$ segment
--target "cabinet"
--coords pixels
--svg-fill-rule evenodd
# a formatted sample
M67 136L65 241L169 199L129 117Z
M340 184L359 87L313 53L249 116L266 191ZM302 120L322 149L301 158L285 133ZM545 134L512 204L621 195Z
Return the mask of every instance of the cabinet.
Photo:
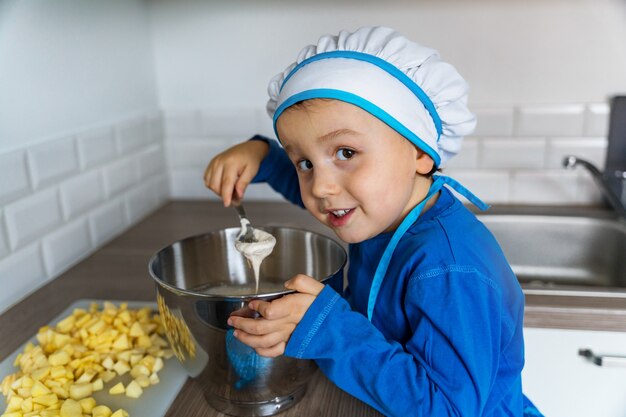
M626 332L619 332L524 328L526 364L522 374L524 392L546 417L626 417L626 366L612 365L598 366L577 354L580 348L589 348L597 355L611 355L626 356Z

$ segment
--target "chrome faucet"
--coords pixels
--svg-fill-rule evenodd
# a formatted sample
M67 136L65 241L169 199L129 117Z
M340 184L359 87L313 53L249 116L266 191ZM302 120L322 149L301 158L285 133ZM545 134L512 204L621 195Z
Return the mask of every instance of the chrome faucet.
M614 210L622 219L626 220L626 172L617 170L612 173L603 173L592 163L586 160L577 157L573 155L568 155L563 160L563 167L572 169L578 165L582 166L591 174L592 178L601 191L603 195ZM613 186L618 183L621 187ZM617 188L621 188L618 193Z

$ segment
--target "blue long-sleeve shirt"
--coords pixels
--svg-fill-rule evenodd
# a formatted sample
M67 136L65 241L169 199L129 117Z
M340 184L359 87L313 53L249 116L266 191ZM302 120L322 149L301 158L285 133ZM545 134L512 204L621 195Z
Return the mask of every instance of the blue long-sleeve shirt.
M285 352L290 357L313 359L329 379L342 389L389 416L522 416L524 408L530 404L522 394L521 373L524 362L523 339L523 293L496 240L478 219L444 188L434 206L422 214L403 236L395 250L378 296L371 323L367 318L367 306L370 288L378 262L393 233L384 233L349 247L348 290L344 298L328 286L318 296L292 334ZM276 141L269 141L270 150L253 182L265 181L292 202L302 206L295 168Z

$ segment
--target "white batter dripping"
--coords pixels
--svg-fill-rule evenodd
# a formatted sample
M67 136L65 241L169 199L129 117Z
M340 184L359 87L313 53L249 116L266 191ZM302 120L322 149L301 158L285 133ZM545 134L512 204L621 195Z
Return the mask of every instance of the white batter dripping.
M257 242L242 242L238 240L235 241L235 248L247 258L251 264L253 269L256 283L256 288L255 293L258 293L259 285L259 281L260 265L265 258L271 254L276 243L276 240L274 236L266 232L256 228L253 228L254 235ZM241 220L241 229L246 231L246 227L251 223L245 218Z

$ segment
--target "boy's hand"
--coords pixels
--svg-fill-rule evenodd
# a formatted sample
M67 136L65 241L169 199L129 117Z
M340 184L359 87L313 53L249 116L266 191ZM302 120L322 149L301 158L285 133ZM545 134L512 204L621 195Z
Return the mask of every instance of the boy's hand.
M293 294L289 294L270 302L259 300L254 300L249 303L249 308L258 312L262 317L256 319L246 318L231 315L227 323L235 328L234 336L242 342L254 348L259 355L269 357L275 357L283 354L287 343L295 328L317 296L324 289L324 284L306 275L298 275L285 283L286 288L297 291Z
M240 200L243 196L245 190L256 174L262 161L269 151L269 146L266 142L258 140L253 140L236 145L217 155L211 160L204 173L204 181L206 186L221 197L225 207L229 206L233 199Z

